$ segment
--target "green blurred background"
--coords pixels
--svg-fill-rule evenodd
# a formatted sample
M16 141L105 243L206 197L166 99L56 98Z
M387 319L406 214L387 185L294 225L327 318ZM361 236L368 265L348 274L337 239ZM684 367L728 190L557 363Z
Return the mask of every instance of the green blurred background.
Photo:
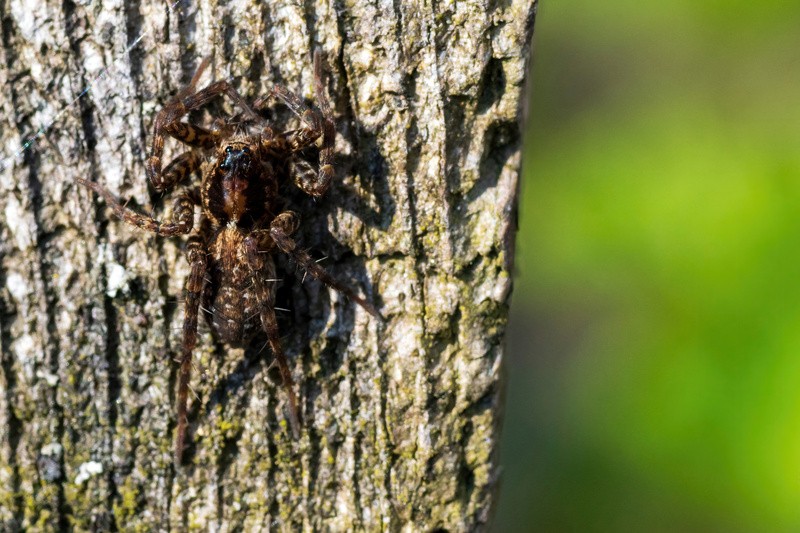
M626 0L543 0L536 20L531 100L524 157L516 281L506 369L509 378L502 458L504 473L495 531L651 531L800 532L800 1L682 0L661 3Z

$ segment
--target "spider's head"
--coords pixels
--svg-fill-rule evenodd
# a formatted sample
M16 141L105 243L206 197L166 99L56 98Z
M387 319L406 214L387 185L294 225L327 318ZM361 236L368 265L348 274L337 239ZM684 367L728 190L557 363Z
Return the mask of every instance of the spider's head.
M253 155L249 146L245 145L241 146L237 146L229 143L223 150L222 156L218 160L218 169L225 174L230 174L247 175L253 162Z

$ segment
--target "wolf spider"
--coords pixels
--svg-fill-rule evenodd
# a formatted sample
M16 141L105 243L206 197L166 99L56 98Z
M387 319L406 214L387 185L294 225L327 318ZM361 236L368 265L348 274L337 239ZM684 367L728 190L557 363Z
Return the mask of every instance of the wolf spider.
M195 206L201 206L199 230L188 239L186 251L191 270L185 285L183 336L176 398L177 420L174 454L176 466L180 466L187 438L187 402L193 351L196 344L199 307L208 310L207 321L219 340L228 345L242 346L261 330L265 332L287 392L291 427L295 438L299 436L298 408L293 379L281 344L275 312L276 279L273 254L284 253L313 277L350 298L375 317L381 317L374 306L328 274L292 237L300 223L298 214L284 209L277 189L287 179L291 179L301 190L315 198L321 197L330 187L333 176L335 128L331 109L323 88L321 54L314 54L314 87L319 109L307 106L301 98L281 86L275 86L267 96L256 100L253 107L261 110L272 96L279 98L303 122L299 129L280 132L270 127L227 81L216 81L201 90L196 90L197 83L210 60L203 60L190 82L156 115L151 153L146 163L146 174L156 192L165 193L184 183L198 169L202 170L202 184L186 183L176 199L171 222L163 222L128 208L98 183L82 179L76 181L102 196L118 217L129 224L161 236L185 235L193 231ZM245 121L261 125L260 133L250 135L235 133L231 122L217 120L211 129L180 121L189 112L202 108L219 95L228 95L247 117ZM162 156L165 136L169 136L193 148L178 156L162 170ZM301 157L301 151L317 143L320 139L318 170Z

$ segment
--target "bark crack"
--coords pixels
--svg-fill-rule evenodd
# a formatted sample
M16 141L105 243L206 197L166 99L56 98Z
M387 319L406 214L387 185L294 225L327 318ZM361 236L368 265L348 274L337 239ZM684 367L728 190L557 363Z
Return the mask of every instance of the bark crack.
M352 486L354 506L358 524L361 524L363 519L363 507L361 499L360 482L362 451L364 437L363 432L359 431L354 435L353 444L353 473ZM358 417L360 401L358 396L356 384L358 376L356 362L351 360L349 365L350 405L350 422L352 427L359 427Z
M117 406L121 390L121 384L119 378L120 369L118 348L119 348L118 318L117 311L108 292L108 277L104 266L102 275L104 291L103 303L106 321L105 323L106 343L105 357L107 365L107 376L108 432L107 455L110 463L114 456L114 443L116 435L117 420L119 415ZM119 496L114 475L115 469L113 464L108 464L106 478L109 490L106 499L107 512L110 519L112 529L116 529L117 525L114 516L114 503Z
M55 302L47 279L47 236L42 226L42 184L38 176L39 160L37 152L30 150L24 152L24 163L27 168L27 187L33 219L32 232L36 257L35 262L31 267L36 292L43 297L40 302L38 320L42 330L42 338L46 356L43 362L50 375L59 376L59 344L57 340L55 321ZM51 480L56 483L54 496L48 503L51 508L53 519L50 523L63 529L67 524L70 510L64 494L63 478L64 464L62 455L59 460L58 469L58 478ZM63 445L64 427L63 410L59 404L55 387L50 387L45 394L52 413L55 419L51 428L54 433L53 440ZM16 109L24 109L17 92L12 85L11 94L12 105ZM10 26L3 23L3 43L6 50L11 39ZM15 125L22 144L26 138L22 121L18 120ZM9 366L3 370L12 370ZM8 65L10 72L13 65Z
M9 528L19 527L24 519L24 501L21 489L21 478L17 455L20 441L23 431L23 426L15 411L15 397L17 386L16 373L14 369L14 356L9 347L12 341L12 336L10 331L12 311L4 294L0 292L0 367L2 371L4 388L4 399L7 411L6 416L8 424L7 431L1 432L7 440L9 466L11 470L11 484L12 504L11 515L16 524L8 524ZM3 58L8 72L13 72L14 60L11 55L11 35L13 31L10 20L6 15L6 2L0 2L0 36L2 40ZM4 266L5 250L0 250L0 287L7 287L6 270ZM10 84L11 99L16 108L17 96L14 84ZM20 123L16 127L21 134Z
M101 388L105 384L107 408L106 418L108 425L105 429L104 448L103 456L110 460L104 466L107 491L105 498L107 526L112 530L117 529L114 513L114 504L119 495L114 476L114 468L110 461L113 456L116 431L116 422L118 417L117 402L120 396L119 367L119 356L118 351L119 341L117 312L108 293L108 276L104 265L101 269L101 284L103 288L103 306L105 321L106 344L104 354L104 365L94 381L94 387ZM80 44L83 37L83 28L78 24L76 6L71 0L63 3L63 14L68 28L69 47L76 66L78 85L83 88L87 83L85 71L78 66L82 64L83 57ZM86 144L85 158L89 169L89 179L96 180L97 174L97 162L94 154L97 143L93 107L84 97L77 101L79 107L81 128ZM104 241L108 241L107 224L99 224L98 238ZM51 321L53 335L57 335L54 310ZM47 308L55 310L58 306L54 305ZM63 415L60 424L64 425ZM56 355L61 351L57 348Z
M22 421L17 417L14 406L17 383L13 362L14 357L9 348L12 339L10 329L9 317L13 315L4 295L0 293L0 367L2 371L4 390L4 401L7 409L6 418L8 424L5 432L0 432L7 438L9 466L11 470L11 485L9 489L12 495L12 518L17 524L9 524L9 528L20 527L24 518L24 501L21 489L21 479L17 456L20 439L23 432ZM6 271L2 266L3 254L0 254L0 286L6 286Z
M25 157L28 168L28 186L31 196L31 204L35 229L36 264L34 274L38 292L44 296L40 304L40 314L45 324L43 338L47 354L46 363L48 373L53 376L61 376L59 356L61 351L56 323L55 310L58 304L53 295L53 291L48 281L51 277L52 273L46 259L48 255L48 238L42 226L42 184L38 176L38 159L33 152L27 152ZM56 493L53 505L55 521L62 530L68 526L71 509L64 494L64 458L62 453L59 459L61 474L56 481ZM57 387L49 387L47 394L50 411L55 415L53 440L61 444L63 449L65 424L63 407L58 403Z
M197 54L189 44L195 42L196 28L196 19L197 11L190 5L185 9L176 9L177 19L178 39L179 47L182 52L180 55L181 71L181 81L184 85L189 82L195 70L195 59Z

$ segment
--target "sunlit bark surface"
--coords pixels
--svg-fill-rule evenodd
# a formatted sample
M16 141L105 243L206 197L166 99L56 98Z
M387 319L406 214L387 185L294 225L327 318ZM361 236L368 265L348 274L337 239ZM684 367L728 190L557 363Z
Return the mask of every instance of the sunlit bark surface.
M369 2L354 0L291 2L103 2L0 0L0 503L0 530L312 530L472 531L485 528L494 506L499 478L497 453L502 403L503 339L509 302L520 150L520 112L534 20L535 0ZM318 47L327 57L327 87L337 119L337 175L331 191L321 202L296 196L303 223L299 239L335 276L357 288L380 308L384 323L282 262L281 327L301 402L302 436L295 441L287 424L285 393L262 344L245 350L222 347L202 323L191 394L192 443L183 470L172 466L175 364L180 342L182 284L187 271L182 239L157 239L115 220L104 202L73 182L77 176L100 182L135 208L167 217L170 204L149 191L143 172L154 114L189 80L201 57L212 56L212 70L201 83L229 77L248 99L265 93L277 82L313 101L311 54ZM223 98L191 119L206 122L233 110ZM277 106L271 116L280 128L298 125L285 108ZM170 140L168 157L182 148Z

